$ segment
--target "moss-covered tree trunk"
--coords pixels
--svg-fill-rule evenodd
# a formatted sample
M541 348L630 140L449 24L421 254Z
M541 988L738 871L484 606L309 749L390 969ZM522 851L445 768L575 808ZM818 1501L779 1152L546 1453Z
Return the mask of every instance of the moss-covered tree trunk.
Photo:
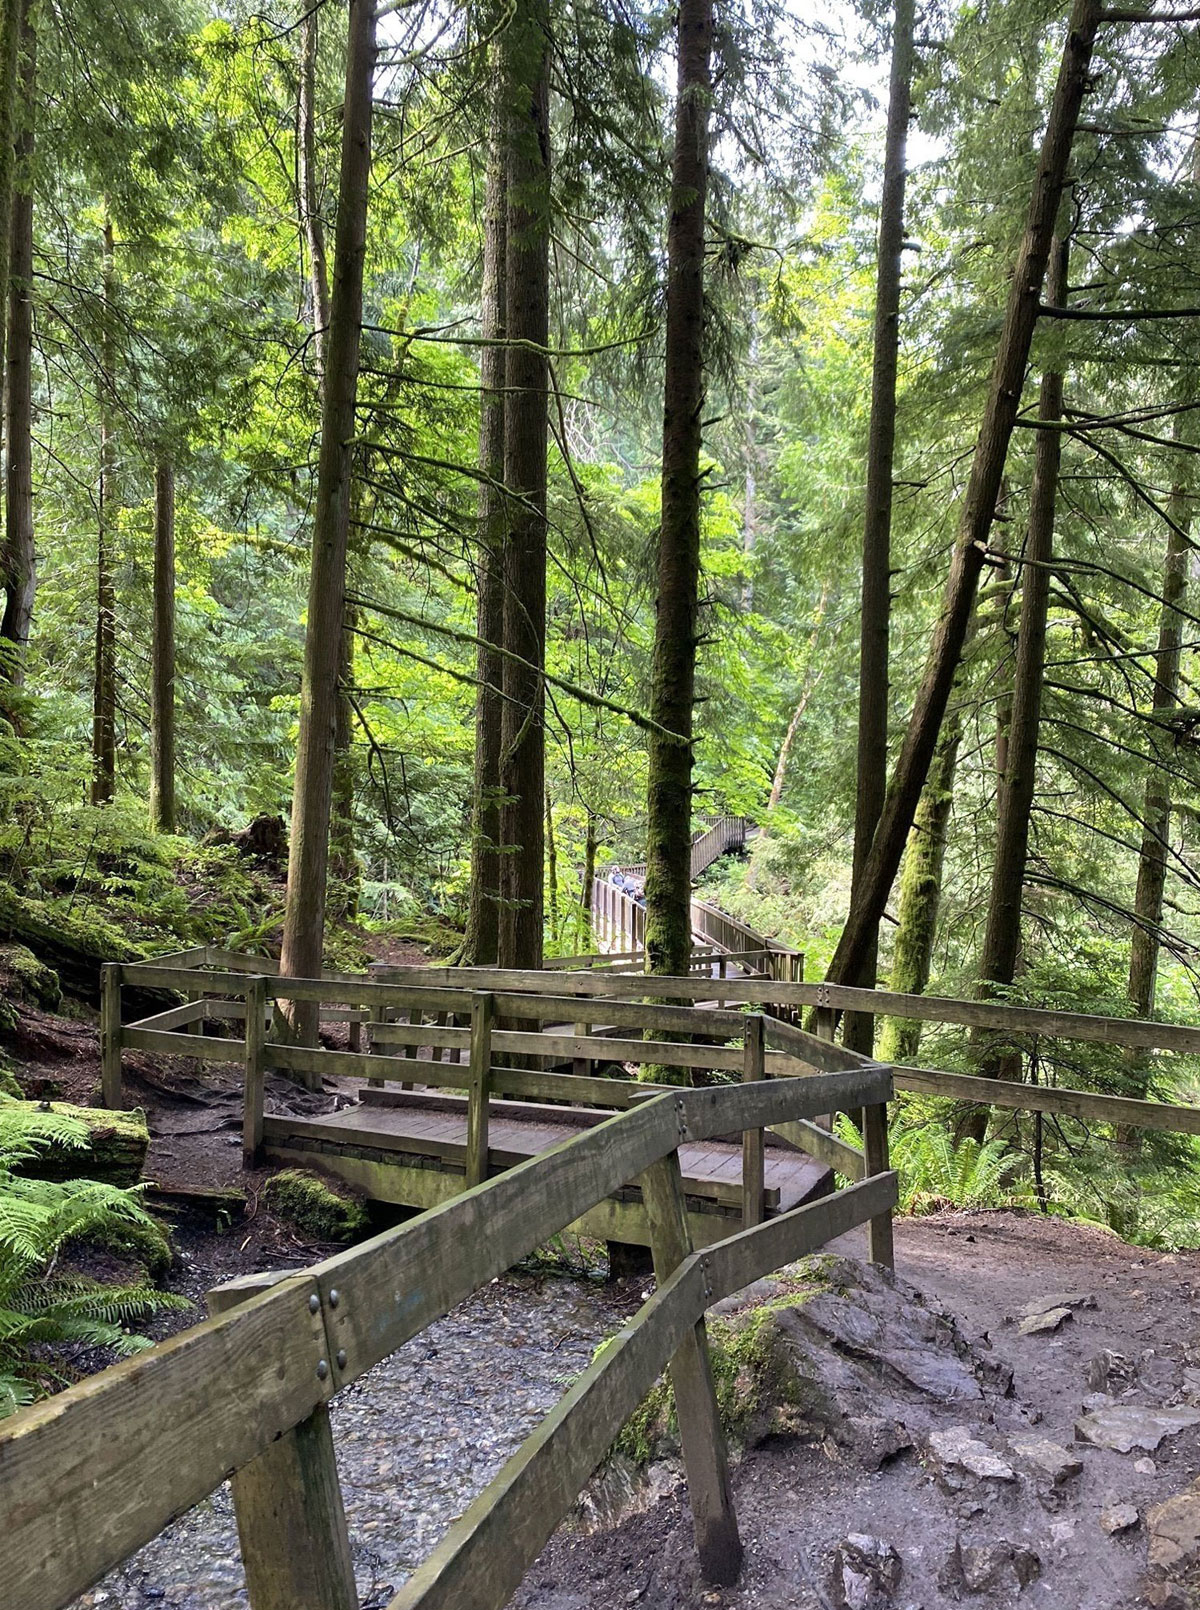
M175 477L172 463L162 458L156 466L155 483L151 695L151 773L149 806L151 826L156 832L173 833L176 827L175 770L175 682L176 660L175 635Z
M868 434L862 568L857 768L852 893L862 874L886 794L888 722L891 577L891 529L906 165L906 144L910 112L915 0L895 0L888 114L879 222L871 408ZM848 1013L842 1034L846 1046L869 1055L873 1049L874 1017L868 1013ZM877 982L878 918L865 942L864 955L853 982L869 989Z
M6 338L0 361L3 365L4 433L7 456L2 574L4 606L0 622L0 674L19 686L24 677L24 659L31 631L36 587L36 564L32 470L33 248L34 199L31 169L35 134L37 42L31 0L20 5L20 50L19 89L6 134L0 119L0 271L4 282L0 315ZM16 0L6 0L0 61L0 98L7 98L10 34L17 11ZM8 144L16 118L16 148Z
M923 994L929 981L941 899L944 861L949 821L953 806L955 773L962 734L962 715L954 709L947 715L914 820L902 864L889 989L898 993ZM910 1063L917 1057L923 1025L918 1019L885 1018L879 1042L879 1056L887 1062Z
M338 213L322 406L322 424L314 518L296 773L294 785L281 968L284 975L318 978L322 967L335 742L343 636L347 554L350 519L371 144L375 24L374 0L350 0ZM287 1016L294 1033L306 1040L316 1039L316 1003L291 1003Z
M1042 374L1038 418L1043 427L1037 436L1021 588L1021 603L1009 719L1003 743L1004 770L999 787L997 837L984 940L979 965L980 994L982 998L1013 982L1021 948L1022 904L1036 776L1044 676L1046 628L1062 435L1059 426L1062 418L1064 375L1056 363ZM1065 238L1055 242L1047 285L1051 305L1066 305L1068 248ZM1012 1072L1012 1058L1001 1050L989 1050L987 1039L981 1039L980 1075L995 1077Z
M103 231L103 309L100 448L96 566L96 606L93 672L92 764L91 799L94 806L111 802L115 790L116 746L116 643L114 555L118 501L116 450L113 407L116 386L115 365L115 256L112 223L106 219Z
M930 766L970 622L977 585L997 505L1010 439L1021 404L1026 368L1082 99L1088 87L1093 47L1102 12L1101 0L1075 0L1035 179L1024 233L1011 276L1009 295L941 610L883 809L850 911L827 975L832 982L852 982L869 955L875 929L884 911Z
M502 967L538 968L543 956L544 665L546 608L547 417L550 216L549 11L543 0L518 0L504 35L506 97L509 101L505 311L507 334L504 470L506 529L503 570L504 648L500 783L503 798L499 959Z
M1171 816L1170 786L1167 772L1155 763L1147 768L1142 816L1143 824L1134 907L1135 919L1131 940L1128 993L1137 1016L1149 1016L1154 1009ZM1191 519L1190 455L1176 450L1168 508L1172 525L1168 532L1152 700L1153 715L1164 723L1154 731L1154 745L1170 751L1175 740L1165 723L1179 704L1180 655L1190 546L1188 535ZM1176 441L1181 440L1186 416L1178 414L1175 423Z
M698 629L701 495L700 466L705 388L704 262L713 31L713 0L681 0L678 12L677 94L668 240L661 513L657 579L657 606L650 711L660 730L649 734L646 860L646 966L649 973L686 976L691 959L691 846L693 710Z
M503 85L504 55L493 51L494 85L484 202L481 332L484 342L480 364L481 406L479 445L480 486L478 512L479 543L476 564L477 614L476 695L469 901L462 960L465 965L494 966L498 961L500 892L502 706L504 609L503 572L507 520L504 496L505 395L506 353L504 348L507 235L507 193L506 96Z

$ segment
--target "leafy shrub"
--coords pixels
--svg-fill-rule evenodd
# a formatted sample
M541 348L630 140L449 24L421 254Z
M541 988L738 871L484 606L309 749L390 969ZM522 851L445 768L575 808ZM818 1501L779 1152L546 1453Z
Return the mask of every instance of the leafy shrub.
M72 1343L111 1347L124 1356L152 1344L128 1329L131 1324L159 1310L187 1307L186 1302L143 1283L108 1285L75 1274L55 1272L58 1259L68 1244L92 1237L120 1239L123 1231L137 1241L158 1230L136 1192L88 1180L48 1181L21 1177L15 1170L52 1146L86 1148L88 1128L68 1115L34 1108L0 1097L0 1418L31 1400L47 1382L62 1379L48 1359L34 1354L48 1344Z

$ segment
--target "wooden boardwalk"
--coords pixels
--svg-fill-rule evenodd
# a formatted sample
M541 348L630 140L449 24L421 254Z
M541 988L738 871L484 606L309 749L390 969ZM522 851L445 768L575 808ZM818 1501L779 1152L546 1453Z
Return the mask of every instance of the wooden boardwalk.
M342 1177L378 1200L419 1208L433 1206L461 1191L468 1158L468 1097L452 1093L363 1086L355 1103L320 1117L264 1116L264 1153L275 1162L318 1166ZM527 1161L614 1117L611 1111L495 1098L489 1104L488 1177ZM743 1207L742 1143L731 1138L680 1145L678 1155L693 1232L706 1244L729 1233L731 1218L740 1221ZM763 1174L763 1217L785 1213L832 1191L833 1170L773 1134L766 1139ZM650 1240L639 1188L631 1181L578 1228L611 1239L646 1245Z

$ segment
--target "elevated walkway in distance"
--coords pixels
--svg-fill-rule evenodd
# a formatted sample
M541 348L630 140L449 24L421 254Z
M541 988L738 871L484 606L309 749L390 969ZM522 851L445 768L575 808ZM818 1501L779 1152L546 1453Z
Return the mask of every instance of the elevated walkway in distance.
M736 973L757 974L787 982L803 980L803 953L757 932L709 902L693 898L690 906L693 936L698 952L692 968L725 977L732 967ZM606 877L594 879L591 905L594 938L601 950L627 955L630 970L640 970L645 948L645 907ZM691 873L693 881L724 854L739 850L760 831L743 817L726 816L698 831L693 837ZM639 881L645 878L646 863L637 863L619 868L627 876Z

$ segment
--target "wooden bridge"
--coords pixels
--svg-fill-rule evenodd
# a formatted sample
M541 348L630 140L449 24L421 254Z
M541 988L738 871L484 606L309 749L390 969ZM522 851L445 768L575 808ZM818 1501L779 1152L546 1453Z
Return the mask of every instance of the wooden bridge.
M247 976L245 969L271 966L259 959L206 950L204 968L195 966L196 952L153 965L106 969L103 1038L104 1100L120 1106L122 1048L245 1064L244 1157L332 1171L374 1199L421 1209L436 1207L469 1186L542 1154L669 1087L629 1078L630 1066L681 1070L680 1087L702 1076L751 1081L828 1066L829 1047L783 1022L716 1007L646 1004L639 974L567 972L520 974L446 969L373 969L371 978L330 976L318 982ZM810 1133L770 1131L760 1151L747 1156L739 1139L714 1138L680 1148L680 1162L692 1240L697 1247L722 1239L735 1223L757 1223L829 1192L839 1143L813 1125ZM590 1208L574 1228L609 1241L650 1245L650 1229L638 1188L625 1184L608 1199ZM270 1068L338 1088L347 1105L316 1117L264 1111L265 1072ZM275 1034L277 1001L318 1001L322 1023L349 1023L351 1050L298 1046ZM122 1022L122 991L171 987L187 992L187 1002L129 1023ZM611 986L599 1011L577 988L591 976L603 976ZM862 1171L847 1147L842 1170Z
M1035 1044L1043 1037L1197 1054L1198 1028L786 981L751 972L716 977L705 956L687 979L654 978L655 1004L640 998L647 980L601 964L530 974L414 967L308 980L282 978L269 962L204 948L152 964L105 968L102 1018L104 1099L119 1105L124 1046L244 1066L246 1156L306 1154L345 1172L367 1127L380 1171L421 1173L437 1203L400 1227L300 1273L256 1276L211 1293L211 1320L0 1423L0 1527L19 1568L5 1582L11 1610L58 1610L230 1476L252 1610L357 1610L328 1403L341 1390L475 1290L569 1225L618 1225L622 1239L642 1235L652 1247L658 1287L392 1599L387 1610L500 1610L647 1390L669 1363L701 1565L714 1582L732 1581L742 1557L702 1323L708 1306L857 1225L867 1225L869 1256L889 1264L896 1179L888 1167L886 1105L894 1086L1116 1125L1200 1133L1200 1112L1190 1107L920 1069L883 1067L831 1043L834 1013L851 1009L964 1025ZM264 1072L271 1065L340 1082L362 1097L348 1113L311 1121L263 1112ZM271 1039L277 1002L316 1001L324 1021L346 1023L357 1050L291 1046ZM738 1081L679 1090L599 1076L596 1064L651 1061ZM791 1172L803 1152L854 1183L813 1200ZM133 1023L122 1022L122 990L172 990L180 1002ZM861 1150L831 1135L822 1115L847 1108L864 1114ZM824 1033L809 1036L788 1019L816 1006ZM527 1131L521 1145L501 1126L511 1119ZM430 1117L418 1148L411 1114ZM379 1143L391 1124L406 1150Z
M119 1103L124 1046L244 1064L247 1156L300 1134L306 1148L322 1138L262 1112L266 1066L368 1082L360 1116L404 1113L405 1082L466 1094L462 1136L428 1139L435 1172L454 1194L405 1224L305 1271L252 1277L210 1294L211 1319L0 1424L0 1525L19 1568L5 1582L9 1610L58 1610L230 1477L252 1610L358 1610L328 1405L333 1397L435 1320L560 1231L615 1202L637 1210L653 1252L657 1287L390 1602L389 1610L500 1610L655 1379L670 1366L700 1560L711 1581L734 1581L742 1555L704 1330L704 1313L713 1303L865 1222L873 1255L888 1262L896 1179L886 1166L886 1110L891 1073L763 1014L623 999L639 985L609 973L470 974L468 990L439 969L417 970L402 983L340 975L305 981L264 973L262 960L203 950L151 964L105 968L102 1027L104 1098ZM589 1102L606 1092L619 1111L592 1116L511 1166L493 1125L493 1101ZM740 1082L678 1090L534 1068L495 1067L499 1054L547 1060L643 1059L742 1074ZM373 1038L377 1049L340 1051L270 1041L274 1003L303 1000ZM785 1165L812 1134L858 1182L796 1207ZM124 986L172 990L185 999L133 1024L120 1020ZM814 1121L841 1107L868 1113L864 1151L841 1145ZM726 1157L734 1193L695 1158ZM558 1033L564 999L585 1032ZM600 1018L615 1034L586 1033ZM687 1039L646 1040L657 1030Z

